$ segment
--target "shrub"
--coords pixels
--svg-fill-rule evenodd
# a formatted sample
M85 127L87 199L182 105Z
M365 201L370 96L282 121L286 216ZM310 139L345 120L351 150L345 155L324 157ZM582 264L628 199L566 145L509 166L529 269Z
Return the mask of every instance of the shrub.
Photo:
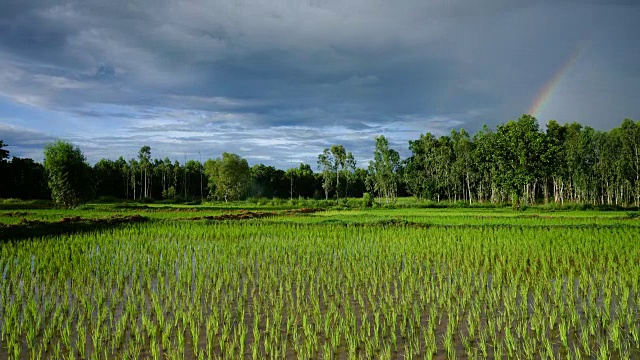
M365 207L372 207L374 203L374 201L373 197L370 193L364 192L362 200L364 208Z
M52 198L57 205L62 207L71 208L79 205L92 197L92 193L91 168L86 162L82 151L77 147L65 141L58 140L54 143L46 145L44 151L44 167L47 173L49 187L51 191Z

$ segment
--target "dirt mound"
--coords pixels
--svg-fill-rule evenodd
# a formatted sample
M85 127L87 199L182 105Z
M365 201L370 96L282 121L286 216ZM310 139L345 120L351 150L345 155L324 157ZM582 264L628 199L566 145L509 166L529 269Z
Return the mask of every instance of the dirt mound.
M309 214L324 210L325 209L307 208L303 208L301 209L295 209L287 210L280 212L264 212L242 211L235 213L225 214L214 216L206 216L189 218L184 220L191 220L195 221L200 220L215 220L219 221L232 220L239 220L256 219L281 215Z
M318 208L300 208L302 209L298 209L286 210L285 213L292 214L308 214L317 212L324 211L324 209Z
M27 216L32 214L34 213L26 212L8 212L0 214L0 216L5 217L22 217Z
M27 227L44 226L54 224L58 224L62 225L67 224L112 224L133 223L137 223L147 221L149 218L139 215L134 215L127 216L119 215L115 215L105 218L83 218L79 216L67 217L62 218L60 221L54 222L50 222L39 220L30 220L25 218L21 219L19 223L15 224L8 224L4 226L8 228L21 227Z
M193 208L162 208L158 209L155 209L156 212L165 213L176 213L193 212L197 212L201 211L201 210Z
M115 215L105 218L82 218L78 216L66 217L58 221L52 221L50 222L38 220L30 220L23 217L18 224L0 224L0 240L16 238L25 238L50 235L56 234L71 233L83 231L92 231L98 229L111 227L127 223L138 223L148 221L148 218L140 215L122 216L124 215Z
M137 223L146 221L148 218L137 214L135 215L115 215L105 218L82 218L79 216L69 217L65 217L58 222L62 224L69 223L102 223L109 224L132 223Z
M278 215L277 213L271 212L261 212L241 211L243 212L228 214L224 214L216 216L208 216L189 218L185 220L215 220L219 221L230 220L241 220L261 218Z
M115 215L105 219L107 222L114 223L137 223L144 222L148 220L150 220L146 217L138 214L134 215L125 216L121 215Z

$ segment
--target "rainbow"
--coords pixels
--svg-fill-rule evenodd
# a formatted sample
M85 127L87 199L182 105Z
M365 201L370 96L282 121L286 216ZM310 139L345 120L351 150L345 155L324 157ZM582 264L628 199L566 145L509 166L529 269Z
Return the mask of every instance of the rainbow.
M537 116L540 110L551 96L556 88L562 81L564 77L568 74L570 69L574 66L584 51L584 46L577 46L570 56L546 83L538 94L529 108L528 113L533 116Z

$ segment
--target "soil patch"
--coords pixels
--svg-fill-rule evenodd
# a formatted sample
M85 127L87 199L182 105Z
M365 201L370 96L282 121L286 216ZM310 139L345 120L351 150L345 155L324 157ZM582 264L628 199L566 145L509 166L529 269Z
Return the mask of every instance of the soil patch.
M280 212L264 212L242 211L236 213L232 213L213 216L206 216L189 218L184 219L193 221L202 220L224 221L229 220L241 220L256 219L276 216L281 215L309 214L320 211L324 211L324 209L312 208L303 208L301 209L295 209L287 210Z
M138 223L148 221L148 218L140 215L133 215L127 216L119 215L116 215L105 218L82 218L78 216L62 218L59 222L50 222L38 220L29 220L25 218L21 219L19 223L15 224L0 224L0 241L4 240L35 237L51 235L89 231L112 227L127 223Z
M241 220L261 218L273 216L278 215L278 213L272 212L259 212L244 211L237 213L225 214L214 216L208 216L196 217L185 219L187 220L191 220L195 221L200 220L211 220L215 221L236 220Z
M30 215L34 214L33 213L27 212L21 212L15 211L17 212L8 212L0 214L1 217L22 217Z
M114 215L109 217L103 218L81 218L80 216L68 217L63 218L58 222L62 224L69 223L80 223L103 224L113 224L132 223L136 223L143 222L149 219L145 217L137 214L135 215Z

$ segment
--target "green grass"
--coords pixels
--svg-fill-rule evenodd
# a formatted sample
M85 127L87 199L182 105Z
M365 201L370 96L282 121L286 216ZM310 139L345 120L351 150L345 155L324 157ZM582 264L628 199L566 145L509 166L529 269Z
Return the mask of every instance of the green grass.
M90 204L76 210L32 209L0 211L1 230L13 229L12 237L0 244L0 358L147 358L156 359L245 358L393 359L466 358L640 358L640 219L627 211L564 211L537 209L516 212L503 208L471 209L392 208L333 210L295 214L289 205L264 205L247 208L226 204L186 206L123 204ZM248 213L267 213L269 217L220 220L220 215ZM143 215L145 222L107 222L115 216ZM78 216L81 220L61 221ZM210 216L214 219L191 220Z

